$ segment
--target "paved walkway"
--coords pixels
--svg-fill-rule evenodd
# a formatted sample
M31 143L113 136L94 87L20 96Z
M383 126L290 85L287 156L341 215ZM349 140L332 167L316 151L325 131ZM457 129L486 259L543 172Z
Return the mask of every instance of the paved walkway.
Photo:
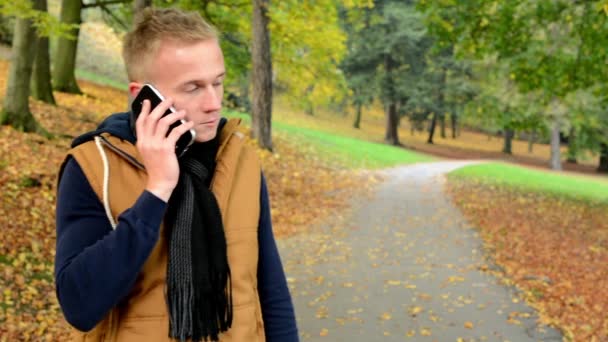
M443 193L444 174L466 164L462 162L436 162L385 170L386 180L377 189L375 196L364 203L355 203L351 213L342 218L336 217L331 227L321 228L313 232L278 241L293 297L302 341L562 341L561 334L550 328L537 326L534 311L519 300L515 289L501 285L497 279L481 271L488 263L484 258L480 238Z

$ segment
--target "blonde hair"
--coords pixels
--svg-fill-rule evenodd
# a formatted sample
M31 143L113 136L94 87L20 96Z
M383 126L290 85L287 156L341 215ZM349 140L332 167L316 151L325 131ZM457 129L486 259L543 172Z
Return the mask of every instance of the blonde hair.
M172 8L157 9L153 8L146 8L134 18L134 28L125 35L123 47L123 57L129 81L145 81L146 68L151 58L156 55L162 40L170 40L182 43L193 43L213 39L218 39L218 31L208 23L196 12L186 12Z

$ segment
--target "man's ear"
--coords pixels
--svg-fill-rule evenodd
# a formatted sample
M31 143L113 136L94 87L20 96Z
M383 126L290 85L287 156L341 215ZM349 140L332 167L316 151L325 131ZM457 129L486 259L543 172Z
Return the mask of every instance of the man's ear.
M132 100L135 98L143 86L143 84L142 83L134 82L130 82L128 86L129 95L129 99Z

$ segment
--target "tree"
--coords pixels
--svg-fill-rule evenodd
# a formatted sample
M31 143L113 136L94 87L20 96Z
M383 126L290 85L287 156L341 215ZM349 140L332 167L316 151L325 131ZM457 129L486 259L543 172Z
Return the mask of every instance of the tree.
M3 113L0 116L0 124L6 125L7 124L24 131L29 132L44 132L31 113L29 107L30 82L34 57L34 50L36 38L36 31L32 17L16 18L14 33L11 62L9 70ZM32 2L34 10L42 10L42 0L36 0Z
M361 123L363 106L371 104L374 98L374 94L373 90L376 84L375 75L376 66L373 60L365 52L366 48L365 44L358 35L357 31L363 29L369 29L369 15L365 16L362 21L359 17L348 19L350 13L344 8L342 8L340 17L342 27L348 35L347 43L347 52L339 66L344 74L350 93L346 95L351 99L350 101L355 107L355 116L353 124L354 128L359 129Z
M49 37L40 35L35 44L35 56L33 68L31 91L31 95L35 98L50 104L56 105L52 90L51 81L50 65L49 46ZM47 0L41 0L41 11L46 12L47 10Z
M385 109L386 127L384 141L393 145L399 145L398 128L402 109L406 107L411 97L412 81L413 75L419 74L424 67L424 54L429 44L425 41L426 33L420 14L416 12L411 1L376 0L372 7L366 8L361 15L347 21L348 43L348 52L341 67L353 94L361 98L354 101L371 101L373 97L381 99ZM363 93L361 89L371 88L378 84L376 91L372 94ZM364 23L359 26L358 21Z
M60 18L61 22L67 24L72 25L73 29L70 33L72 37L63 37L58 40L56 52L53 61L53 81L54 89L64 92L80 94L82 93L76 81L75 74L76 55L78 42L79 29L81 22L81 14L82 4L81 0L62 0Z
M252 131L253 137L257 139L260 147L270 150L272 150L271 123L272 111L272 67L270 45L270 38L268 30L268 0L253 0L252 31L253 29L252 54Z

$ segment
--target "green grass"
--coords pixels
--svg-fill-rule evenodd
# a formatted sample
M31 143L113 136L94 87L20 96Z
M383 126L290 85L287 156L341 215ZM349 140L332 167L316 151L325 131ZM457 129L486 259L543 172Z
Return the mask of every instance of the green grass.
M521 191L545 193L575 199L593 202L608 203L608 180L590 178L559 174L551 172L544 172L506 164L498 163L483 164L468 166L452 172L448 175L449 178L454 179L476 180L483 184L511 187Z
M113 87L120 90L128 90L128 84L123 82L117 81L111 78L88 71L87 70L77 69L75 73L77 79L81 79L98 84Z
M406 164L436 160L431 157L418 153L412 152L402 148L360 140L317 130L305 128L274 121L273 128L277 134L281 134L301 145L305 150L315 154L316 156L332 165L347 168L382 168ZM250 119L249 115L232 111L225 110L224 114L229 117L238 117L250 124Z

